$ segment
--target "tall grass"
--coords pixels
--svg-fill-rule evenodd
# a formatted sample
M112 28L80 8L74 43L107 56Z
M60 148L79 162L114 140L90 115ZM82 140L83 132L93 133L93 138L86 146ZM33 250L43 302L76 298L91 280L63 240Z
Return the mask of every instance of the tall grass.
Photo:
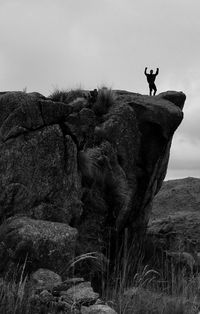
M104 288L105 288L102 294L107 303L112 305L119 314L199 314L200 308L200 281L197 274L187 274L183 268L178 273L176 268L172 264L171 267L170 279L168 274L170 265L165 264L167 269L162 269L162 273L153 269L148 265L142 265L142 254L136 249L135 261L133 261L133 253L135 248L133 240L132 248L127 246L127 237L125 234L125 243L123 244L121 252L119 250L119 255L115 261L114 270L112 274L107 275L108 280ZM137 271L133 271L135 265Z
M2 314L6 313L11 314L29 313L30 309L30 303L26 301L28 298L26 289L25 289L27 281L27 278L23 279L25 280L18 282L20 283L11 282L7 282L5 281L1 283L0 290L0 313Z
M101 284L102 282L101 297L106 303L115 309L118 314L195 314L199 313L200 303L200 280L196 275L192 274L189 275L185 273L184 269L179 272L171 266L170 281L165 280L170 277L165 272L169 273L169 266L159 272L147 265L142 264L143 255L139 245L136 243L136 239L133 240L130 246L128 246L128 233L125 229L124 241L120 247L115 250L116 255L112 266L109 262L113 256L112 248L108 246L107 256L94 252L84 254L76 257L69 263L63 271L66 273L75 275L75 270L78 264L85 263L89 263L92 269L100 274ZM24 273L26 264L25 262L22 269L19 283L14 280L10 282L3 280L0 283L0 314L18 314L35 314L31 298L31 294L28 288L28 280ZM44 305L42 313L47 314L51 308Z
M80 97L85 97L85 92L80 88L68 90L60 89L56 88L49 96L49 98L50 98L54 101L64 102L64 103L68 104L76 99Z
M101 87L103 88L98 89L98 95L96 101L92 107L92 108L97 116L100 116L106 114L111 106L115 104L116 96L112 89L105 87ZM49 96L50 100L62 102L68 104L74 101L78 98L88 98L88 93L83 90L80 88L70 90L60 89L56 88Z
M102 88L98 90L98 94L96 103L94 104L93 109L97 116L100 116L107 113L109 109L112 105L114 105L116 98L115 94L112 89L104 87L102 87Z
M7 281L2 279L2 281L0 284L0 313L2 314L6 313L11 314L29 313L30 308L30 304L31 303L27 302L28 297L27 292L27 276L25 276L25 270L27 259L27 257L21 269L21 274L18 282L16 282L16 277L18 277L18 270L16 270L16 272L13 276L13 281Z

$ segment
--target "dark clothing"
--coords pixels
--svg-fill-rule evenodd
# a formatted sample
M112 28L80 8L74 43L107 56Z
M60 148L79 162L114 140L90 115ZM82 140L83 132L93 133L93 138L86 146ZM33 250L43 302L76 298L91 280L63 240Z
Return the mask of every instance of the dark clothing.
M148 84L149 84L150 95L151 97L152 91L154 91L154 95L156 94L157 90L155 83L156 76L158 75L159 71L158 67L157 70L155 74L151 73L148 74L146 71L147 71L147 68L145 68L145 70L144 74L146 75Z
M90 104L94 104L96 101L98 96L98 92L97 89L95 89L91 91L90 90L89 99Z
M152 91L154 91L154 96L156 94L157 90L155 83L149 83L150 97L152 95Z
M154 84L157 74L146 74L147 80L149 84Z

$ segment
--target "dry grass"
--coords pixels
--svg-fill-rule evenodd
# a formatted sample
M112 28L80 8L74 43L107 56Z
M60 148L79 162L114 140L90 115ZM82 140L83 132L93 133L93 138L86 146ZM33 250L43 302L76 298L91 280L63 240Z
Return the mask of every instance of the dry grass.
M142 266L141 259L139 258L137 266L137 270L135 274L131 271L134 267L133 256L124 244L122 255L120 252L120 260L116 260L114 277L107 275L108 281L104 287L103 294L104 299L115 308L116 312L120 314L200 314L200 281L197 274L193 274L187 275L184 270L178 274L172 269L171 279L166 282L167 275L163 276L164 271L168 271L168 269L164 270L162 274L149 267L148 265Z
M78 98L85 97L85 93L82 89L78 88L77 89L67 90L61 89L61 90L56 88L48 97L54 101L56 101L63 102L67 104L71 103L73 101Z
M103 88L98 89L98 94L97 99L95 103L92 108L97 116L100 116L107 113L109 109L115 102L116 98L115 94L112 90L112 89L105 87L101 87ZM56 88L49 96L50 99L68 104L74 101L78 98L87 98L87 92L86 92L80 88L69 90L60 89Z
M187 274L184 269L177 272L172 265L171 270L167 267L159 273L147 265L142 266L142 252L134 239L131 248L127 245L128 241L128 235L125 230L124 239L124 243L119 250L116 247L116 256L112 271L109 262L111 253L109 251L106 258L103 255L96 252L87 253L76 257L66 266L65 273L73 275L77 264L88 263L90 272L98 272L102 283L101 291L103 300L109 305L114 308L118 314L199 314L200 308L200 280L197 274ZM0 281L0 314L29 314L36 313L35 308L31 300L31 295L27 283L27 278L24 273L26 266L26 260L21 271L20 281L15 280L8 282L5 280ZM47 314L49 310L48 306L44 305L42 313Z
M94 113L95 111L96 115L100 116L107 113L109 109L112 105L114 105L116 97L115 98L115 93L110 88L102 87L102 88L98 90L98 95L97 100L93 107Z
M13 282L9 282L3 281L0 287L0 313L2 314L6 313L11 314L25 313L29 313L30 309L30 302L26 302L28 301L28 297L25 289L26 283L26 279L24 279L24 280L18 283Z
M178 292L174 287L178 284L177 280L173 282L174 290L170 295L166 293L166 285L164 289L160 283L163 279L158 272L152 269L147 265L143 267L139 264L138 270L135 274L131 276L132 263L130 263L129 257L131 256L125 245L120 253L120 260L117 259L114 269L114 272L110 273L109 265L95 252L84 254L74 259L68 267L67 271L76 266L76 264L84 262L88 260L93 261L96 265L97 261L99 266L98 272L102 272L102 282L106 280L102 286L102 297L110 306L114 308L118 314L199 314L200 300L198 299L199 287L199 283L196 276L192 276L186 279L183 272L182 277L178 279L182 281L182 290ZM31 297L27 288L27 277L23 276L23 268L21 277L19 283L2 281L0 284L0 314L31 314L36 312L32 312ZM42 313L48 313L50 308L44 307ZM105 272L107 272L107 276L105 278Z
M30 312L30 302L28 302L29 296L28 298L27 283L27 277L24 272L25 271L26 263L26 259L25 261L22 268L20 277L18 282L16 282L15 277L17 277L17 273L16 271L16 276L13 276L13 281L7 281L2 279L2 282L0 282L0 313L2 314L6 313L11 314L18 314L23 313L25 314Z

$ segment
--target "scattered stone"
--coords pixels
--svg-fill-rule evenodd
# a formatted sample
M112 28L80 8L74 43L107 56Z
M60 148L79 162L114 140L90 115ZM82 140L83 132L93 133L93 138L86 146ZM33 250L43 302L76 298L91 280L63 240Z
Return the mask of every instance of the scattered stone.
M60 276L51 270L39 268L41 269L39 269L31 275L30 282L30 283L34 288L35 290L48 289L52 289L56 286L59 286L62 282L62 280Z
M49 302L54 301L54 297L53 296L49 291L45 290L43 290L39 295L41 302L46 303L48 304Z
M67 279L63 282L62 283L57 285L53 288L52 293L55 295L60 295L61 290L62 291L65 291L69 289L71 287L80 283L84 282L84 279L82 278L71 278Z
M72 299L76 304L91 304L95 303L98 298L99 298L99 294L94 292L91 286L91 283L89 282L85 282L74 286L66 291L61 291L61 297L62 295L65 300L65 297L68 298Z
M96 304L88 307L82 306L81 309L81 314L117 314L117 312L107 305L98 305Z

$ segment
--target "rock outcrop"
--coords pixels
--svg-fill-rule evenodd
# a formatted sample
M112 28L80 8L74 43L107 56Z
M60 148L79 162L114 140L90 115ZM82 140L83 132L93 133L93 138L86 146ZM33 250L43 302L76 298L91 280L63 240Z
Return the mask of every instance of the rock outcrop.
M160 243L160 247L164 247L162 249L175 251L180 250L180 251L189 250L191 243L196 244L196 248L200 251L200 243L199 239L200 225L200 213L196 212L192 213L180 212L173 215L169 215L168 217L157 219L149 223L148 230L148 235L157 238Z
M186 96L180 92L167 92L154 97L144 96L124 91L116 91L109 95L106 104L100 102L97 97L97 103L92 105L86 97L87 92L77 99L74 95L70 103L48 99L37 93L8 92L0 94L0 220L6 222L0 228L0 238L1 244L0 257L1 261L10 261L15 264L21 248L28 253L28 263L36 263L38 268L46 267L59 273L60 269L76 255L87 252L104 252L109 242L123 236L125 228L129 233L130 238L145 231L154 197L159 190L166 173L173 134L183 119L182 110ZM2 263L1 272L5 271L5 263ZM55 266L59 260L59 269ZM75 254L73 249L76 244ZM103 110L98 110L102 106Z
M200 179L198 178L188 177L188 178L172 180L167 181L163 182L162 187L159 192L154 199L153 204L151 216L151 220L153 219L162 218L181 212L187 213L198 212L200 211Z
M162 188L154 199L152 212L147 231L147 251L150 256L156 256L161 260L164 254L168 258L173 261L173 264L181 265L191 270L200 270L200 209L200 179L196 178L185 178L183 179L171 180L164 182Z

